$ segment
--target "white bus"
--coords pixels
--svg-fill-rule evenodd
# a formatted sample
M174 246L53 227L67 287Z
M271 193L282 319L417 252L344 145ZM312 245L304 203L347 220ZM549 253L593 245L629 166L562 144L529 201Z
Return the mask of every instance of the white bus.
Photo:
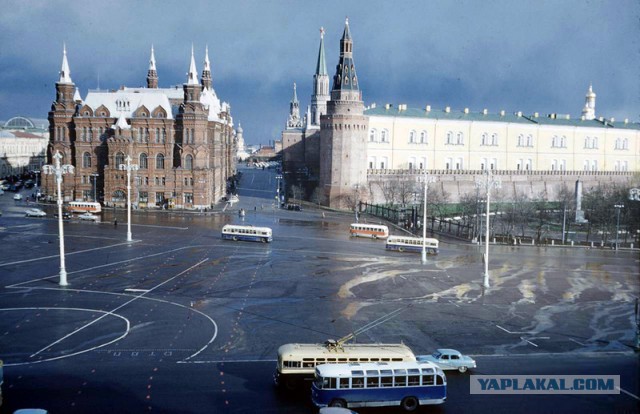
M398 406L405 411L410 412L417 410L421 405L441 404L445 402L447 382L445 374L439 367L432 363L416 362L393 362L389 363L363 363L328 365L322 365L317 367L314 381L312 387L312 402L318 407L357 407Z
M350 237L367 237L375 239L383 239L389 237L389 231L388 227L384 225L380 225L361 223L352 223L350 226Z
M396 236L388 236L386 243L386 250L393 250L402 252L406 251L413 252L422 252L423 246L423 238L418 237ZM426 252L429 254L437 254L439 250L439 240L432 238L424 238L424 244L426 244Z
M101 204L97 202L79 201L70 201L67 205L67 210L72 213L82 213L86 212L95 213L101 213Z
M315 366L323 364L337 364L373 362L391 362L416 361L416 357L409 347L401 343L397 344L339 344L334 341L323 344L309 344L291 343L280 346L278 350L276 370L274 374L274 381L276 385L283 386L288 389L295 389L305 380L312 381L315 371Z
M232 240L253 241L266 243L272 241L272 229L267 227L256 227L249 225L234 225L228 224L222 227L222 238L226 240Z

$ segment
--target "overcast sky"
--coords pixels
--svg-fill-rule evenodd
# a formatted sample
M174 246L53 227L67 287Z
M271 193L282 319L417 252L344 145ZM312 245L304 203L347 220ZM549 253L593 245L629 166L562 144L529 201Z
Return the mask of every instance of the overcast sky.
M114 89L122 85L133 87L145 86L150 48L154 44L160 87L185 84L192 43L199 75L202 71L205 45L209 47L214 87L220 99L230 103L235 124L241 123L247 143L266 143L279 138L286 121L293 82L297 83L302 113L309 103L319 44L319 28L324 25L327 66L332 80L339 53L339 41L348 15L354 44L354 58L365 105L389 103L420 107L463 109L533 113L561 113L579 117L590 82L597 95L596 115L640 122L640 3L636 0L427 1L349 1L345 0L297 1L236 0L228 1L143 1L117 0L101 1L3 0L0 16L0 120L19 115L45 119L54 97L62 58L62 44L66 43L72 78L84 98L90 88Z

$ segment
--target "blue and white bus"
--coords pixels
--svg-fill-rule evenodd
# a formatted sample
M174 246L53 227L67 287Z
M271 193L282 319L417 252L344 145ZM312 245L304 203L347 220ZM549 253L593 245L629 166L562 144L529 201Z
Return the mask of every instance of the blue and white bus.
M446 377L443 371L435 364L426 362L406 362L335 364L320 365L316 367L315 378L312 388L312 402L318 407L360 407L399 406L405 411L415 411L421 405L431 405L444 403L446 399Z
M424 239L419 237L395 236L388 236L386 243L386 250L393 250L402 252L406 251L411 252L421 252L423 248L423 244L426 245L426 252L429 254L437 254L439 250L439 240L432 238L428 238Z
M267 243L272 241L272 229L267 227L256 227L249 225L234 225L228 224L222 227L222 238L226 240L234 240L251 241Z

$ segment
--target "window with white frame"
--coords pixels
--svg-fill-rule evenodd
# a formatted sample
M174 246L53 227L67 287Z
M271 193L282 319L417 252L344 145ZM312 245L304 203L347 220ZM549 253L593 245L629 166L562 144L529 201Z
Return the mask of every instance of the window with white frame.
M525 169L528 170L528 171L533 169L533 160L530 158L526 160Z
M498 135L495 133L494 132L491 136L491 145L493 146L497 146L498 144Z
M427 138L428 140L427 132L426 130L422 130L420 133L420 143L423 144L427 144Z
M453 143L453 133L452 131L448 131L446 134L446 139L445 143L449 145L452 145Z
M488 142L488 135L487 133L483 133L481 136L481 146L484 146L489 145Z
M388 161L387 157L381 157L380 162L379 169L383 169L381 170L388 168Z
M525 138L523 134L519 134L517 138L517 146L520 147L525 146Z
M419 162L419 164L418 168L421 169L426 169L427 167L427 162L426 158L421 158Z
M408 161L408 169L411 170L415 168L416 166L416 158L414 157L410 157Z
M385 129L384 128L381 132L381 137L380 141L384 143L388 142L388 131Z
M458 158L455 163L455 169L458 170L462 170L463 168L463 160L462 158Z
M529 147L533 147L533 136L532 134L528 134L526 138L526 146Z
M464 133L460 131L456 133L456 145L464 145Z
M377 130L375 129L371 129L369 135L369 142L376 142L377 138Z
M451 158L447 158L445 162L445 169L448 170L452 169L452 160Z
M416 143L416 132L415 130L411 130L409 133L409 143L414 144L412 143Z
M369 157L368 162L369 169L375 169L376 167L376 158L374 157Z

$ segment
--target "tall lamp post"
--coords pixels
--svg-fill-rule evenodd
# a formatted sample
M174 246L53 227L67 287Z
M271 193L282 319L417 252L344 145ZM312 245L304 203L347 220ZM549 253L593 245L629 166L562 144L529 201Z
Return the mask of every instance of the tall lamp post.
M485 242L484 267L484 273L483 286L488 289L490 287L488 266L489 262L489 250L490 216L490 193L493 188L499 189L501 185L499 178L493 178L490 169L485 170L486 177L485 181L480 180L476 181L476 186L484 188L486 191L486 214L485 227L486 225Z
M282 175L276 175L275 177L277 182L276 195L276 209L279 208L280 204L280 180L282 180Z
M125 160L127 164L120 164L119 169L124 171L125 169L127 172L127 241L130 242L132 241L131 225L131 171L137 171L139 168L139 166L135 164L131 164L132 159L128 154Z
M55 165L45 165L41 168L43 173L49 175L55 175L57 186L58 225L59 229L60 268L59 277L60 275L59 284L61 286L68 286L67 275L65 265L64 238L62 207L63 203L61 192L61 186L63 179L63 174L74 174L74 167L71 165L61 165L62 156L59 151L53 156Z
M97 177L100 175L97 173L93 173L89 175L93 178L93 184L94 202L97 202Z
M428 183L435 182L435 178L428 175L425 167L424 171L424 175L422 180L424 185L423 206L423 232L422 249L422 253L421 260L422 264L426 264L427 262L426 240L427 218L427 195Z
M618 250L619 246L619 231L620 213L620 209L624 208L624 204L617 204L613 207L617 209L617 217L616 232L615 249Z

